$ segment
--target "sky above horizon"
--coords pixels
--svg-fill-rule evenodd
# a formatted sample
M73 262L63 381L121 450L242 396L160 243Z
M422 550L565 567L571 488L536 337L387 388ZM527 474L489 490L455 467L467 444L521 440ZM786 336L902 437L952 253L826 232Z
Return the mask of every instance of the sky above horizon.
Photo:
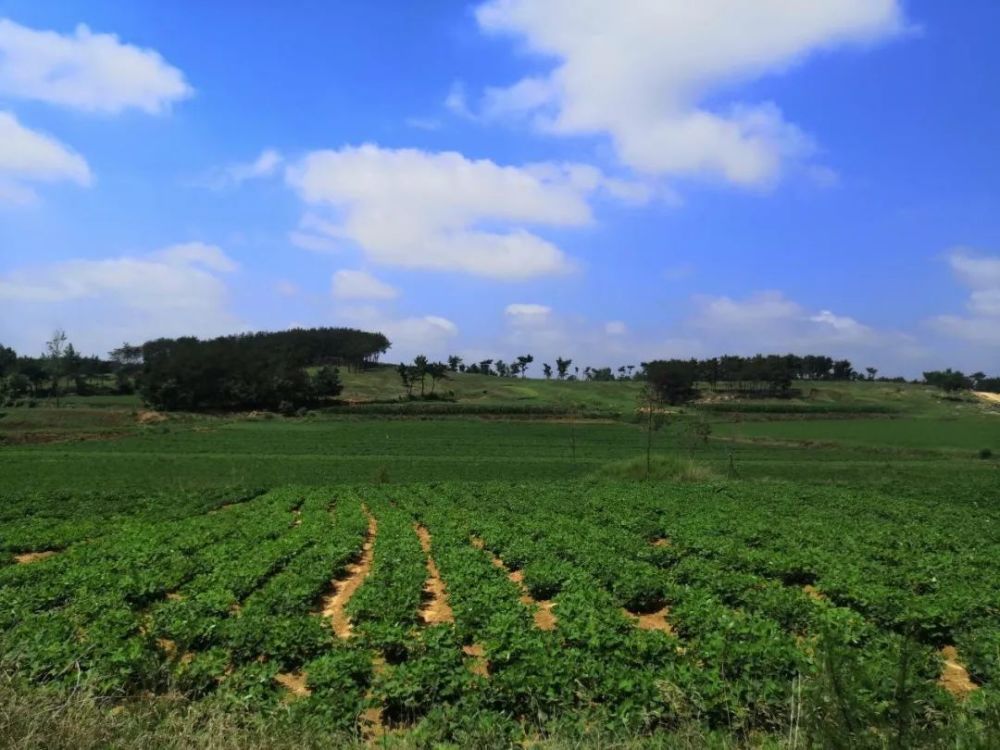
M87 354L156 337L337 325L382 330L393 343L387 361L458 354L469 360L532 353L536 363L567 355L582 365L617 367L655 358L786 352L830 354L897 376L948 366L1000 374L1000 55L1000 5L993 0L945 3L928 0L491 0L475 3L121 3L108 0L0 0L0 342L26 354L39 354L56 327Z

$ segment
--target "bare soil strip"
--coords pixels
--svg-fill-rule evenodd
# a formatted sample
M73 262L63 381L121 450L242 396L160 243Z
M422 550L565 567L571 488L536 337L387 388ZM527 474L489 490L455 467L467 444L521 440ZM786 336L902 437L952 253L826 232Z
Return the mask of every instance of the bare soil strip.
M966 668L961 664L957 650L954 646L949 645L942 648L940 654L944 662L941 675L939 679L939 685L958 699L963 699L980 687L973 682Z
M671 635L675 634L667 618L669 614L669 607L664 607L652 613L638 614L623 610L623 611L640 629L660 631Z
M448 601L448 596L444 583L431 553L431 535L427 528L419 524L414 524L415 530L427 559L428 578L425 584L424 590L427 600L421 611L421 616L426 624L454 623L454 618L453 612Z
M47 551L42 551L23 553L14 555L15 564L30 564L47 559L57 554L57 551L53 550L45 550Z
M996 405L1000 405L1000 393L996 393L981 391L976 391L974 395L987 402Z
M170 639L160 638L155 641L159 648L167 658L173 660L178 658L178 651L176 642ZM187 651L181 654L179 660L181 664L189 664L194 658L194 652Z
M292 673L280 673L275 676L275 681L285 688L293 698L306 697L312 694L306 683L307 681L306 674L302 672L294 672Z
M489 677L489 664L486 658L484 646L475 642L474 644L463 646L463 653L472 659L470 669L473 674L485 677Z
M811 584L807 584L802 587L802 591L813 600L818 601L825 601L828 597Z
M341 639L349 638L352 632L352 625L345 611L346 605L367 576L372 566L375 540L378 528L376 519L364 508L369 520L368 534L362 548L362 556L358 562L347 567L347 578L331 582L332 592L323 599L322 616L330 619L335 633Z
M509 571L506 565L501 558L489 553L491 557L491 562L494 566L507 572L509 579L517 585L521 592L520 602L529 607L534 607L534 624L540 630L554 630L558 620L553 613L554 603L549 600L534 600L523 581L523 570ZM472 537L472 545L481 550L485 550L485 542L477 537Z
M653 547L670 547L672 542L667 538L657 538L651 542Z
M360 717L362 735L367 742L373 743L383 738L387 734L387 730L383 722L381 706L374 706L364 710ZM387 668L384 658L379 655L375 655L372 665L374 677L384 673ZM370 689L365 697L370 700L373 696Z

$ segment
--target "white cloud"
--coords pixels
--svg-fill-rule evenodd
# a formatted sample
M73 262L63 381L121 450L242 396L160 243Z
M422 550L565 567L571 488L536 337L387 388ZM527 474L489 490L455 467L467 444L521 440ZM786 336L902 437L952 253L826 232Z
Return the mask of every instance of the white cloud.
M393 361L408 361L418 354L424 354L433 359L442 360L450 353L449 349L460 331L450 319L435 315L399 316L373 305L363 305L355 307L343 307L337 310L336 316L338 323L356 326L365 330L383 332L393 345L386 359Z
M930 321L932 327L946 336L980 345L1000 347L1000 256L987 256L969 248L959 247L949 251L947 259L953 274L959 282L971 290L966 304L969 316L949 314L938 316Z
M381 281L367 272L360 270L353 270L343 269L334 273L332 280L332 293L335 298L346 300L387 300L395 298L398 294L395 288Z
M9 324L11 328L2 332L5 340L19 342L29 352L54 327L65 328L79 348L86 351L102 352L126 339L135 342L158 336L197 335L216 335L232 331L240 325L228 308L228 289L221 275L238 267L218 248L201 242L173 246L148 255L119 257L96 260L76 259L35 268L17 270L0 277L0 301L6 313L0 320L0 329Z
M0 111L0 201L22 204L31 202L37 197L28 183L47 183L65 181L88 187L92 181L91 172L85 160L79 155L49 136L26 128L11 113Z
M573 266L560 248L524 228L528 225L577 228L593 221L585 195L601 186L602 175L592 168L570 165L501 166L489 160L472 160L454 152L431 153L414 149L384 149L373 145L312 152L287 170L288 182L308 204L332 208L336 221L308 216L291 241L311 249L331 250L337 240L356 243L374 263L393 266L464 272L477 275L510 280L565 273Z
M213 189L223 189L229 187L236 187L250 180L267 178L278 174L284 160L281 154L273 149L264 149L256 159L250 162L232 164L223 168L214 170L203 178L195 181L199 185Z
M85 25L78 25L72 34L34 30L0 18L0 96L26 98L88 111L114 114L131 107L153 114L167 110L171 104L194 93L180 70L170 65L155 51L122 43L114 34L93 33Z
M733 100L709 110L707 103L737 83L784 71L811 53L850 43L870 42L894 34L905 26L900 0L629 0L621 4L598 0L490 0L477 8L477 20L484 31L511 35L524 42L527 50L555 63L549 72L531 75L505 88L488 89L483 99L484 117L527 116L544 131L564 135L608 135L623 162L638 171L655 174L718 177L737 185L754 186L773 182L787 160L807 157L815 150L811 139L785 118L773 102L748 104Z
M798 303L775 291L755 293L744 299L702 296L696 298L697 314L687 322L694 329L716 341L725 344L724 348L742 353L763 351L770 352L785 351L804 352L814 349L821 351L841 351L846 347L872 347L885 343L886 339L883 334L849 317L836 314L829 310L811 313Z
M152 257L163 261L174 266L180 265L203 266L209 270L221 272L232 272L238 269L238 264L228 257L220 247L200 242L191 242L174 245L155 253Z
M531 319L538 319L548 317L552 311L550 307L543 305L531 303L512 303L505 308L505 315L512 319L522 322Z
M958 247L948 252L948 261L953 273L960 282L973 289L1000 289L1000 256L985 256L970 248Z
M444 102L445 108L453 114L464 118L475 119L475 115L471 111L468 105L464 85L459 81L455 81L451 86Z
M622 321L610 321L604 324L604 329L605 333L612 336L621 336L627 334L628 330L627 325Z

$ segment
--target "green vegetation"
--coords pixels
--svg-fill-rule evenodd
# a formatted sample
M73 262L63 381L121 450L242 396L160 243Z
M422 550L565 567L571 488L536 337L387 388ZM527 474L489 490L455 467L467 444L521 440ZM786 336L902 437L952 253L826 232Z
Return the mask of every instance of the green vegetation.
M1000 612L986 603L1000 600L1000 540L996 510L953 515L943 529L938 502L894 499L881 493L711 481L694 484L498 483L312 488L160 496L154 504L116 495L104 498L112 511L84 539L52 532L54 517L90 519L98 498L7 497L7 518L23 518L17 530L6 524L5 551L16 554L52 540L64 547L51 557L0 568L0 664L15 681L6 690L85 690L108 701L144 693L237 717L249 710L266 720L350 736L389 730L432 741L507 744L587 725L596 737L619 730L635 737L680 731L721 732L740 744L786 736L792 714L804 739L849 738L852 747L996 735L1000 667L995 651ZM374 562L344 610L354 626L351 638L339 637L329 618L329 598L349 576L369 534ZM940 682L947 646L959 646L976 687L947 690ZM444 584L442 602L423 595L430 557ZM536 619L542 609L555 618L549 626ZM448 611L430 622L428 610Z
M811 383L794 398L748 400L719 395L674 408L641 397L642 382L523 379L453 372L435 387L440 400L407 400L398 373L387 367L342 374L345 404L297 416L161 414L145 410L136 396L67 396L55 403L0 409L0 735L13 747L255 747L364 745L383 733L400 747L510 745L661 747L987 747L1000 741L998 520L1000 410L985 401L927 386L865 381ZM346 601L333 601L349 579L356 581Z

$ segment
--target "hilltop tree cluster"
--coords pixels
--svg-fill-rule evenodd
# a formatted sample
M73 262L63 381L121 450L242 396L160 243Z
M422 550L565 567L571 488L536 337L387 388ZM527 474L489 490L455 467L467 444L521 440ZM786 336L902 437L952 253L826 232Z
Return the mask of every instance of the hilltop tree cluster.
M141 347L142 368L139 379L139 390L146 402L158 409L195 411L214 410L263 409L286 411L312 406L338 396L342 390L337 365L359 369L374 363L390 346L388 339L382 334L342 328L322 328L227 336L205 341L193 337L151 340ZM311 374L306 368L319 367Z
M965 390L975 390L996 393L1000 393L1000 377L988 377L982 372L977 372L967 376L962 372L949 368L942 371L928 371L923 373L924 382L929 385L936 386L947 392L955 392Z

